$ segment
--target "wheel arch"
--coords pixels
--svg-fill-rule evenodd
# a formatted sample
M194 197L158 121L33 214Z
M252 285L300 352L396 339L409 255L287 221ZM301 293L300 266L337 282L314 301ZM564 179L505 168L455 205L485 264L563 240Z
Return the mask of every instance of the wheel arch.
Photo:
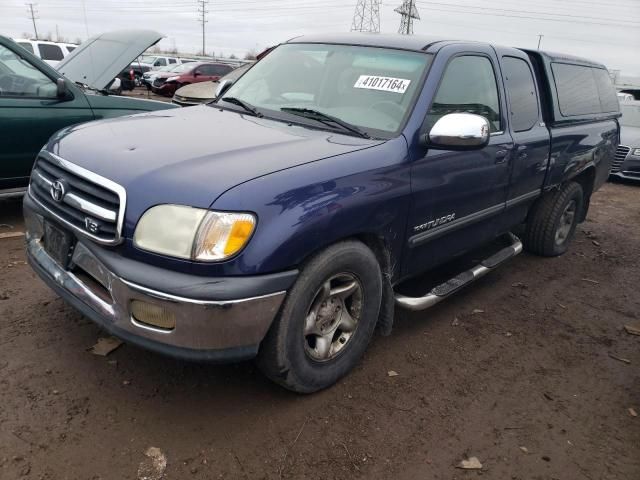
M588 210L591 196L594 190L596 175L596 166L590 165L579 173L568 180L577 183L582 187L583 193L583 207L578 220L581 223L585 221Z

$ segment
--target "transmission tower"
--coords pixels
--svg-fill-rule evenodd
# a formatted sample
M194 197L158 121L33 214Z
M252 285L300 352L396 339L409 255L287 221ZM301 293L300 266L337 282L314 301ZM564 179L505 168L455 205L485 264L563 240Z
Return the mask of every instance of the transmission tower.
M413 20L420 20L419 13L415 4L415 0L404 0L403 4L395 9L394 11L401 15L401 21L398 33L409 35L413 35Z
M381 0L358 0L355 10L351 28L351 31L380 33L380 6Z
M37 4L31 3L26 3L26 4L28 8L27 12L29 15L32 21L36 40L38 39L38 34L35 20L39 18L38 16L37 18L37 12L38 11L33 8L38 5Z
M209 12L206 8L209 0L197 0L198 4L198 20L202 27L202 55L206 55L206 45L205 28L205 24L208 23L207 16Z

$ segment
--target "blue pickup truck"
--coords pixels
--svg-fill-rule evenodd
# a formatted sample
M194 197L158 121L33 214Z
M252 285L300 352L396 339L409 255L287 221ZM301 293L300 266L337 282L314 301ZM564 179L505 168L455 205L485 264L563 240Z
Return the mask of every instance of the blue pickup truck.
M264 374L287 389L308 393L330 386L353 368L364 352L377 326L384 335L391 331L395 306L421 311L451 295L525 249L544 257L564 254L579 223L585 220L591 196L606 180L619 142L619 105L605 66L575 57L478 43L411 36L347 34L298 37L280 45L234 82L223 83L213 104L86 123L56 133L38 155L24 202L29 263L53 290L106 330L131 343L176 357L206 361L231 361L256 357ZM498 249L416 297L401 293L403 282L484 245L498 243Z

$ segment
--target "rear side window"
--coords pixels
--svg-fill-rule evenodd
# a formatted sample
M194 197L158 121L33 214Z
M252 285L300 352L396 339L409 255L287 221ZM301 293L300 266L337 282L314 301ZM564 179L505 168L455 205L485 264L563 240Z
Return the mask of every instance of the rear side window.
M58 61L62 60L64 57L62 50L58 45L44 44L38 44L39 52L40 50L40 55L43 60Z
M491 61L485 56L465 55L454 58L448 65L441 80L438 91L427 117L427 124L429 128L441 117L447 114L465 112L480 115L488 119L491 132L498 132L501 128L499 98L495 74Z
M616 92L608 72L607 70L594 68L592 72L594 76L599 95L602 111L603 112L615 112L619 111L619 104Z
M176 64L177 62L177 60L172 58L170 58L169 60L168 58L168 63L171 64Z
M225 65L213 65L212 71L213 71L212 75L222 76L225 75L231 71L233 69L229 66Z
M216 65L203 65L199 67L198 67L196 71L198 74L207 76L211 76L216 75L215 70Z
M558 98L560 110L563 116L575 116L618 111L618 103L606 70L584 66L559 63L552 63L552 67Z
M532 72L527 62L519 58L513 57L503 57L503 65L510 104L510 111L512 126L514 132L520 132L529 130L537 123L539 116L539 111L538 102L535 85Z
M67 49L70 54L73 50L75 50L76 47L74 46L67 46Z
M33 45L32 47L31 43L25 42L17 42L18 44L19 45L28 51L33 54L34 52Z

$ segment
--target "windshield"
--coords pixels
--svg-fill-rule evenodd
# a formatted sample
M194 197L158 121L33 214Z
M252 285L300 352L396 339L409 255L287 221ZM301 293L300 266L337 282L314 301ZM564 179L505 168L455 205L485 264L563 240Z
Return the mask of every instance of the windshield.
M179 64L181 65L176 65L172 66L169 70L170 72L181 73L190 69L193 68L193 64Z
M251 105L265 115L277 111L282 119L282 109L309 109L329 115L365 130L371 130L373 134L398 132L410 110L416 91L420 88L421 80L432 58L430 54L389 49L357 46L312 44L285 44L271 52L246 73L225 93L224 97L233 97Z
M141 63L153 64L157 56L149 55L143 55L139 57L138 61Z

